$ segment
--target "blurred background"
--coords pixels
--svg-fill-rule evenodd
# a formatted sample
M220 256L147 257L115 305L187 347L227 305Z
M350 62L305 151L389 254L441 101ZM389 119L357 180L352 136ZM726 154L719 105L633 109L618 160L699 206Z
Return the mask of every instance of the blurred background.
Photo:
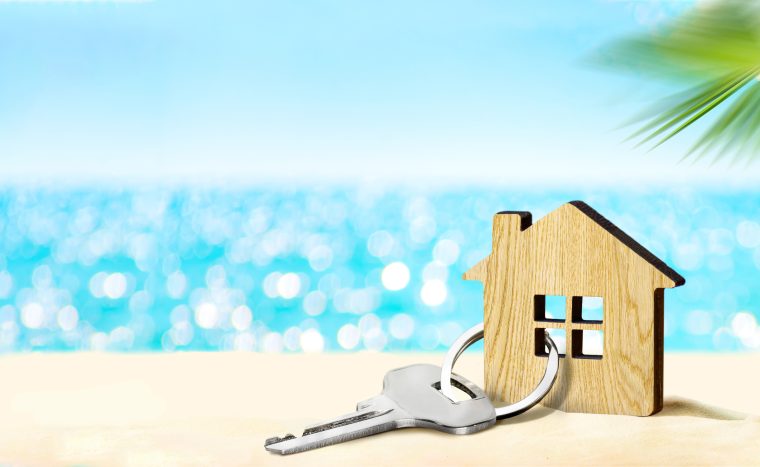
M652 80L637 66L616 74L597 66L604 45L627 35L647 34L702 6L694 1L395 2L369 3L338 1L279 2L71 1L0 0L0 352L73 350L144 351L229 350L275 352L392 351L441 351L466 329L482 320L482 285L461 280L461 274L490 251L492 215L501 210L531 210L534 221L569 200L583 199L682 274L688 284L666 292L665 350L727 351L760 349L760 215L760 163L682 159L709 121L700 121L651 153L625 141L631 131L622 127L645 106L682 89L678 81Z

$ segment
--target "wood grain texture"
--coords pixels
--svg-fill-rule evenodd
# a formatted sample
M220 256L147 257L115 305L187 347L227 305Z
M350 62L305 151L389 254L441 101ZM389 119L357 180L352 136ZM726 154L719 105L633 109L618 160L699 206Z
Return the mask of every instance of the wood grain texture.
M491 397L513 403L530 393L542 376L546 366L546 357L535 354L536 328L565 328L567 356L561 360L557 382L541 404L564 411L647 416L662 408L663 350L663 289L675 287L685 282L683 278L585 203L574 202L563 205L531 226L528 212L507 212L496 214L493 224L493 248L491 254L464 274L465 279L482 281L484 285L485 355L485 387ZM563 322L538 321L534 315L535 296L565 295L566 308ZM573 319L573 297L603 297L603 321L581 322ZM578 341L583 330L603 331L602 359L584 357Z

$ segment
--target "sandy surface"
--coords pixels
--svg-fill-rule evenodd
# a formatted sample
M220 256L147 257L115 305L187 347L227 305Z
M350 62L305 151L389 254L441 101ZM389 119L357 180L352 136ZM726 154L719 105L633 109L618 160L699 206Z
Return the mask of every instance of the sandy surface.
M538 408L473 436L453 436L420 429L402 430L282 458L264 451L265 438L290 432L298 434L304 426L352 410L355 403L379 392L385 370L418 362L440 363L442 354L269 355L228 353L200 354L113 355L83 353L62 355L39 354L0 357L0 421L0 464L29 465L197 465L210 466L261 465L448 465L541 464L760 465L760 416L760 374L760 354L710 355L666 355L665 410L650 418L570 414ZM467 353L455 370L482 384L482 357Z

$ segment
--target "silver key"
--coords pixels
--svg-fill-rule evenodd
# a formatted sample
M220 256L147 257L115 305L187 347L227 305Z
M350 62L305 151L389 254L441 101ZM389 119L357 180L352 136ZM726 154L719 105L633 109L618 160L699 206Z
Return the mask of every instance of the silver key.
M265 447L268 451L280 454L291 454L330 445L400 428L414 427L429 428L453 434L470 434L489 428L496 423L495 409L486 394L477 386L459 375L452 374L453 384L472 398L460 402L452 401L439 391L441 368L435 365L418 364L392 370L386 374L381 394L358 404L355 412L305 429L301 437L296 437L291 434L266 440Z

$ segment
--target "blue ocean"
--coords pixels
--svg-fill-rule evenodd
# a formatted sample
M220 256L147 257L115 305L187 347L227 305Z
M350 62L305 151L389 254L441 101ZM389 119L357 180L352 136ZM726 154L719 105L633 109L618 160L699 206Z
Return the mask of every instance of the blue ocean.
M1 352L91 350L128 352L151 351L222 350L277 352L401 351L443 351L464 330L482 320L482 284L461 280L461 273L490 252L492 215L501 210L531 210L534 221L569 200L582 199L686 277L686 286L666 291L665 350L724 351L760 349L760 192L747 190L723 191L689 189L631 190L547 190L441 189L421 190L375 187L296 189L176 188L66 189L7 187L0 191L0 342Z

